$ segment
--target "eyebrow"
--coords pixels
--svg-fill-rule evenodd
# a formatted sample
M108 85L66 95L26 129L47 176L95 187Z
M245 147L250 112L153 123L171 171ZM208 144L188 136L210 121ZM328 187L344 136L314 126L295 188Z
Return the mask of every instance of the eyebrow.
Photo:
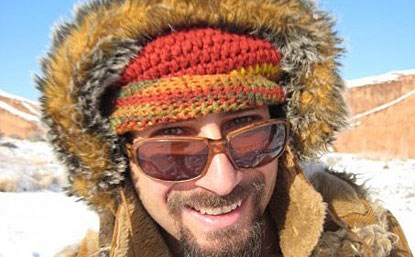
M244 112L249 111L255 110L257 108L253 107L247 107L247 108L234 111L222 112L219 114L223 117L229 115L237 115Z
M229 116L237 116L242 113L244 112L248 112L249 115L250 113L250 112L255 110L256 108L255 106L251 106L244 109L239 109L241 110L222 112L218 113L221 117L222 118ZM201 120L205 117L203 114L202 116L198 116L192 119L181 121L179 122L188 123L196 123L201 122ZM166 123L168 124L157 124L153 127L154 131L153 131L149 134L153 134L156 131L160 129L163 129L165 125L166 126L169 127L169 125L175 126L170 123Z
M219 114L221 118L223 118L227 116L234 115L238 115L244 112L247 112L252 111L256 109L256 107L252 106L248 107L247 108L234 111L221 112L217 114ZM182 122L184 122L188 121L189 122L200 122L202 118L204 118L203 114L202 116L198 116L192 119L186 120Z

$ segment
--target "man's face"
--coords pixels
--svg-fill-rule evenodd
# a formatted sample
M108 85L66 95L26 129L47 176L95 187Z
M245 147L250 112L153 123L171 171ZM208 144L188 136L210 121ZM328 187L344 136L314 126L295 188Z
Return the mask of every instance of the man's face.
M215 154L204 177L192 181L176 183L155 180L144 174L134 162L130 161L132 179L139 196L145 208L152 218L168 233L194 251L214 253L216 251L224 251L228 250L236 252L254 240L259 241L257 237L262 235L261 224L261 218L274 190L277 172L277 159L264 166L246 171L236 170L225 153ZM203 137L216 140L222 138L230 131L250 123L269 119L268 107L257 107L257 108L231 113L212 114L192 120L162 125L157 125L135 134L134 141L162 135L193 136Z

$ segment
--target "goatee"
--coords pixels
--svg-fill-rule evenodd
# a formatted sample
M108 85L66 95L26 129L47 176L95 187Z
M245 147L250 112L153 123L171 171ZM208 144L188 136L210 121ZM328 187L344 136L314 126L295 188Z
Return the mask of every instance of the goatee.
M260 203L264 193L265 187L265 179L262 174L258 174L250 180L237 185L231 193L225 196L219 196L211 192L205 192L201 191L193 192L172 192L168 197L167 201L171 215L178 221L177 225L180 229L180 241L183 251L185 257L260 257L262 249L262 242L264 238L265 231L265 227L260 208ZM233 204L238 201L247 199L248 197L252 197L252 201L253 211L250 215L248 224L242 224L234 226L205 234L205 238L208 242L208 247L200 246L192 232L182 222L180 210L184 207L189 208L201 208L205 207L216 208Z
M264 234L264 223L262 220L254 223L248 230L243 233L237 228L226 231L218 232L216 236L216 240L222 241L218 244L214 243L212 244L218 247L213 250L202 249L195 241L190 238L186 238L189 233L184 233L181 241L184 253L184 257L260 257L262 252L262 245ZM238 235L247 233L248 238L238 237ZM211 235L215 237L216 232Z

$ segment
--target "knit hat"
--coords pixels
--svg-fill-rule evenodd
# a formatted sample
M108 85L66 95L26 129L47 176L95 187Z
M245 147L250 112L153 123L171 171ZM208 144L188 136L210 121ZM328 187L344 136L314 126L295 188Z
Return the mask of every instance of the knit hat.
M267 41L256 37L226 32L219 29L205 28L197 28L181 31L175 31L166 35L160 36L149 43L142 49L136 58L132 59L122 74L119 84L123 85L117 94L114 104L114 111L110 117L111 125L118 135L134 130L140 130L151 125L163 123L169 123L193 118L211 113L235 111L254 106L279 104L284 101L285 93L283 88L276 83L280 70L281 53Z

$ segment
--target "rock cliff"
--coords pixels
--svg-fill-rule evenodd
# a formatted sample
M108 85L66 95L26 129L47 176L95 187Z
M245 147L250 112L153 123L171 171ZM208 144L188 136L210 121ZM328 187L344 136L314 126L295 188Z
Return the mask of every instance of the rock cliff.
M0 133L5 136L14 137L24 139L29 139L38 140L44 138L45 130L40 121L40 109L38 104L23 98L6 93L7 92L0 91Z
M349 81L347 83L348 89L345 95L349 107L350 115L350 127L338 135L335 145L335 150L339 152L356 153L364 154L369 157L380 158L400 158L404 159L408 158L415 159L415 151L415 70L393 72L378 76Z

